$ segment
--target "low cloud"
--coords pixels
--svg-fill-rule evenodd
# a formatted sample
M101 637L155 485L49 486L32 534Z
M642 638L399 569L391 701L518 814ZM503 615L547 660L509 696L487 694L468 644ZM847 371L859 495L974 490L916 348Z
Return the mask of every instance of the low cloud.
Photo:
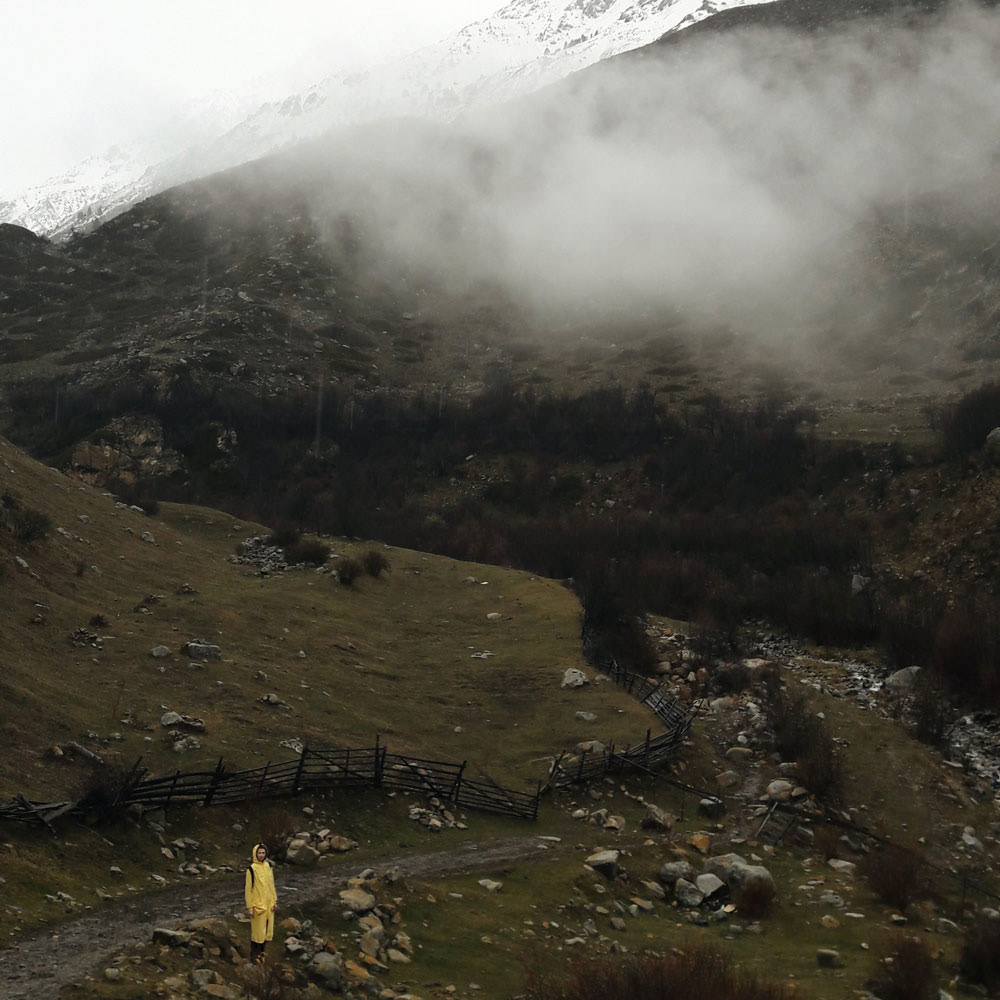
M796 329L827 317L866 267L866 229L879 217L900 225L931 198L941 218L964 225L995 226L1000 220L1000 15L961 3L921 30L881 21L808 36L781 30L758 30L709 36L598 67L524 101L444 127L406 123L355 130L325 146L324 193L316 207L324 224L346 212L358 221L375 250L370 265L425 269L460 288L476 282L498 283L526 304L544 312L621 315L623 309L642 316L665 308L746 330Z

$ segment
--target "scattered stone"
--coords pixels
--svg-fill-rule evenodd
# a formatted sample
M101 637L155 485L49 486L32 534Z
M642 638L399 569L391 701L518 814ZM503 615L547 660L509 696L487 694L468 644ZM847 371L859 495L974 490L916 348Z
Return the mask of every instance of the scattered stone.
M855 863L834 858L827 861L828 866L840 874L853 876L856 872L857 866Z
M305 839L294 838L289 843L286 849L286 859L289 863L305 867L310 867L316 864L320 857L320 852L316 849Z
M711 873L704 873L696 877L695 884L706 900L724 888L725 884L719 877Z
M587 676L579 668L568 668L564 674L561 685L562 688L579 688L589 683Z
M843 962L839 952L833 949L818 949L816 955L818 967L835 969L843 967Z
M152 933L152 942L166 945L170 947L182 947L186 946L191 942L192 934L188 932L166 928L155 928Z
M720 819L726 815L727 809L724 802L720 799L710 798L706 798L700 799L698 809L700 814L704 817L710 819Z
M651 803L646 803L645 812L641 822L641 828L663 832L669 832L672 828L674 817L659 806Z
M695 885L683 878L679 878L676 882L674 889L674 895L680 905L687 908L694 908L700 906L704 898L704 893Z
M339 897L342 904L353 913L360 914L368 913L375 908L376 900L374 896L360 888L355 887L339 891Z
M198 639L187 642L182 648L182 652L192 659L201 660L219 659L221 656L221 648L217 645L206 643Z
M150 656L154 658L163 658L170 655L170 649L163 645L156 645L150 652Z

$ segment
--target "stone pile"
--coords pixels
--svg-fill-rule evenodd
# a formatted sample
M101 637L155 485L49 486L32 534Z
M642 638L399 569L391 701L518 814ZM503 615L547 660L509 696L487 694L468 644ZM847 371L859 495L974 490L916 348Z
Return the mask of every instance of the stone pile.
M306 831L296 832L288 841L284 849L285 859L288 863L299 866L310 867L314 865L324 856L332 854L346 853L358 847L358 842L346 837L336 834L327 827L316 831Z
M439 832L443 829L467 829L467 824L458 819L450 809L438 797L430 797L427 807L416 803L411 803L409 807L409 819L419 823L431 832Z
M285 553L282 547L270 544L268 538L263 536L255 536L246 539L240 544L238 552L229 556L229 561L236 564L253 566L259 569L262 574L285 571L289 568L285 558Z

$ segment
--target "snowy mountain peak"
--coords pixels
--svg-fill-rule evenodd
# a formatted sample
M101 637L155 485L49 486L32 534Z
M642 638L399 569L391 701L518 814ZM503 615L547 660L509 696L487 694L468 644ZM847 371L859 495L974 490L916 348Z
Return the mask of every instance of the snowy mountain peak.
M0 205L0 222L11 222L48 235L59 236L109 218L138 201L178 183L259 158L338 127L379 118L411 116L450 120L462 112L524 95L604 59L640 47L724 9L771 0L513 0L490 17L468 25L441 42L367 71L335 74L303 92L263 104L248 97L191 111L163 132L121 144Z

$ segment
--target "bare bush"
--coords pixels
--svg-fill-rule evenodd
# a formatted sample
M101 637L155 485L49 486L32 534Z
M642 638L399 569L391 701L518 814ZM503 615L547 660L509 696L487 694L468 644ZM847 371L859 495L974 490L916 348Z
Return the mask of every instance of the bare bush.
M343 585L348 587L353 586L354 582L363 574L364 570L362 564L358 561L352 558L344 558L337 564L337 574L339 582Z
M729 956L708 948L696 946L688 950L677 950L666 956L627 956L615 955L575 959L561 968L554 968L539 958L527 974L524 995L529 1000L661 1000L666 997L676 1000L790 1000L795 994L791 987L769 981L756 972L736 965Z
M382 553L374 549L371 549L366 552L361 561L365 571L368 575L376 579L384 572L389 571L391 567L388 558Z
M881 846L866 859L863 870L871 888L878 898L887 905L904 912L912 902L927 896L929 891L928 871L924 858L918 851L907 846L891 844Z
M737 895L736 902L737 912L742 916L748 919L757 919L769 915L774 905L776 897L776 889L773 882L753 879L741 888Z
M32 508L28 508L16 513L12 520L15 538L22 542L29 543L44 540L52 529L52 522L50 517L43 512Z
M995 996L1000 990L1000 920L982 918L966 931L959 964L961 975L971 982L985 987Z
M247 965L240 970L239 975L243 996L256 1000L298 1000L304 993L286 981L286 973L280 965L267 961L257 964Z
M910 934L894 934L885 939L878 949L879 961L874 974L873 991L882 1000L936 1000L939 994L937 969L933 958L923 938Z
M814 844L825 860L829 860L838 857L840 848L840 834L836 827L828 826L818 826L814 832Z
M817 716L805 695L801 691L790 692L771 683L765 690L765 710L774 733L776 748L783 758L797 762L799 777L805 787L818 796L834 794L838 791L842 778L842 758L823 721Z
M298 565L307 564L317 566L323 566L329 557L331 549L329 545L317 539L300 538L296 541L284 547L285 560L290 565Z

